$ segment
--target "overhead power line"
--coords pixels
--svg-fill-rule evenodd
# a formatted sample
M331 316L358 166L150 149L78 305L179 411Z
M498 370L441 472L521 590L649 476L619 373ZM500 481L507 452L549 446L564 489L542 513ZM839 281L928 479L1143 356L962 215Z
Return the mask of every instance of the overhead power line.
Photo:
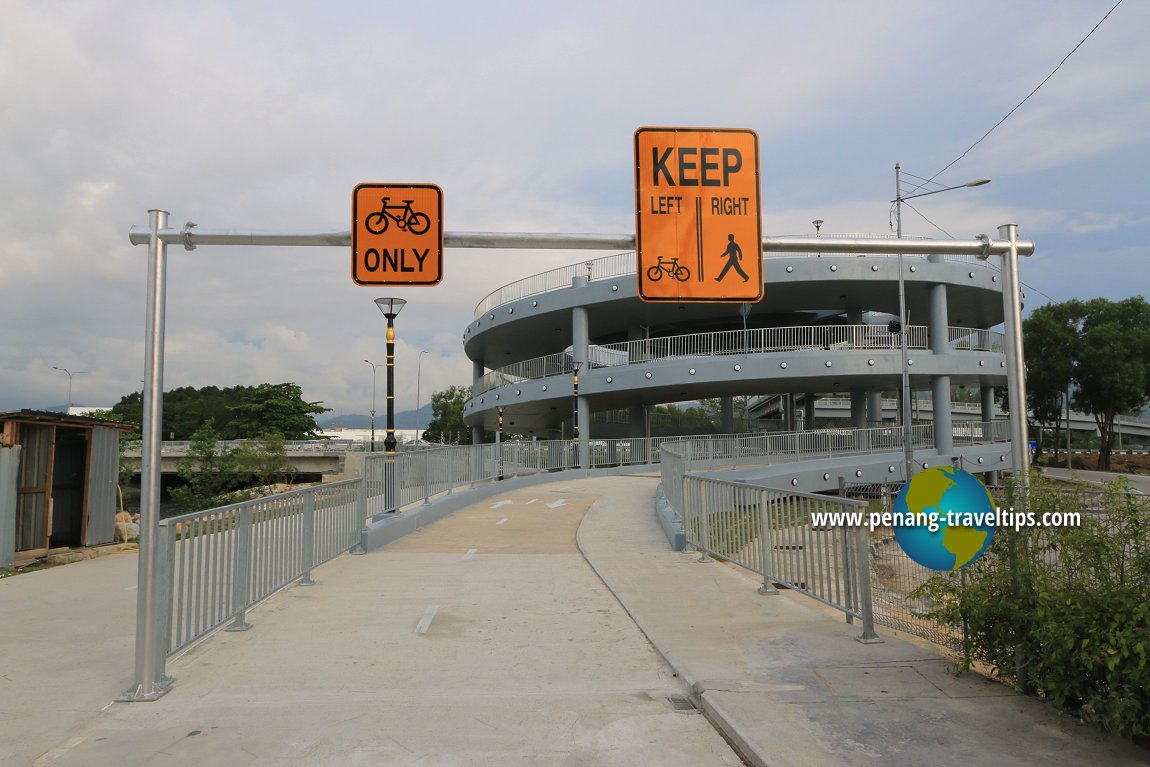
M928 181L932 181L961 160L991 134L995 130L1007 120L1033 96L1093 34L1117 8L1124 0L1118 0L1092 29L1082 39L1034 89L980 138L969 147L958 157L932 176Z

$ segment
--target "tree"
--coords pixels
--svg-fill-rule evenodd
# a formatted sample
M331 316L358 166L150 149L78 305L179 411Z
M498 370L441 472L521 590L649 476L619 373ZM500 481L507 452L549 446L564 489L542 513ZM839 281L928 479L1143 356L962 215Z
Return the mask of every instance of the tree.
M1080 301L1071 301L1039 307L1022 324L1026 365L1027 402L1032 418L1041 426L1053 425L1057 433L1060 427L1068 389L1074 377L1075 362L1079 355L1079 326L1086 306ZM1038 432L1036 460L1045 447L1041 427ZM1055 451L1059 442L1056 436Z
M164 439L188 439L202 426L211 420L224 439L239 439L254 438L268 431L280 432L287 439L302 439L315 438L318 427L313 416L327 411L320 402L304 402L301 388L293 383L265 384L254 387L238 386L221 389L212 385L203 388L183 387L166 392L163 399L163 420L161 432ZM112 417L128 423L142 424L142 393L136 392L123 397L112 409Z
M280 433L287 440L312 439L318 437L314 416L331 410L322 406L322 402L307 402L302 399L302 388L293 383L265 384L244 391L239 403L229 407L232 417L224 434L227 439L247 438L270 432Z
M1074 380L1078 388L1072 400L1076 406L1093 416L1101 437L1098 465L1099 470L1109 470L1115 417L1121 413L1142 408L1150 397L1150 305L1140 296L1114 302L1100 298L1085 303L1078 335L1077 358L1074 369Z
M296 470L287 457L284 436L278 432L267 432L238 446L234 454L237 472L246 478L246 484L267 485L284 482L290 482Z
M215 430L213 422L209 420L193 433L188 452L177 464L177 473L185 484L172 489L170 494L173 500L191 511L209 508L217 505L221 495L235 487L237 466L234 450L218 447L219 435Z
M432 417L424 431L425 440L452 444L471 444L471 432L464 422L463 417L464 406L471 396L471 387L453 385L445 390L433 393L431 397Z

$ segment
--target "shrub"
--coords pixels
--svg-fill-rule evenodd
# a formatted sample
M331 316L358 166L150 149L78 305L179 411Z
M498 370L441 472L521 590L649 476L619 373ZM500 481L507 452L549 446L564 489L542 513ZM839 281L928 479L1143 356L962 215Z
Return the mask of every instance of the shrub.
M1039 520L1045 512L1081 512L1082 525L1075 527L1000 529L986 554L961 572L936 575L915 592L935 605L925 616L962 631L964 670L977 660L987 664L1023 691L1031 692L1114 732L1130 736L1150 736L1150 536L1150 499L1130 494L1121 480L1107 489L1093 509L1083 508L1083 494L1059 492L1034 477L1026 506Z

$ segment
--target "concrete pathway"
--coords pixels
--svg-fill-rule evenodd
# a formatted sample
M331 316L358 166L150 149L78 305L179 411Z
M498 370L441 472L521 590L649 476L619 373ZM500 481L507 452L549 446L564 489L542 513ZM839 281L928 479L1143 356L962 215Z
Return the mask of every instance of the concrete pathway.
M1143 494L1150 494L1150 476L1122 473L1081 470L1072 470L1049 467L1043 467L1039 470L1044 475L1060 479L1077 479L1092 484L1105 485L1119 478L1127 479L1134 490Z
M34 748L37 766L316 765L723 765L734 767L741 761L700 714L677 711L670 699L688 693L574 547L576 526L599 493L592 483L515 490L481 502L375 553L339 558L316 571L317 586L288 588L249 613L250 632L216 634L167 666L177 681L172 691L155 703L114 704L100 714L60 727L51 743ZM22 732L5 728L4 740L23 740Z
M919 767L1018 767L1056 764L1066 767L1143 765L1150 762L1150 751L1102 734L1044 705L972 673L955 678L932 646L878 626L883 644L865 645L854 641L860 627L847 625L842 614L792 591L770 596L758 595L759 577L718 562L700 563L697 554L671 552L653 515L642 512L654 487L636 479L618 478L607 496L591 508L579 531L579 547L664 656L693 687L703 710L754 764L776 767Z
M653 514L654 477L613 477L507 489L376 552L338 558L315 571L317 586L291 586L249 612L250 632L215 634L168 664L175 688L157 703L110 703L131 682L135 557L112 557L0 580L0 764L41 767L409 765L740 765L726 738L753 764L819 766L1132 765L1150 763L1150 754L973 675L954 679L931 647L885 635L885 644L859 645L840 614L797 595L759 596L754 575L669 549ZM706 714L676 709L688 697Z

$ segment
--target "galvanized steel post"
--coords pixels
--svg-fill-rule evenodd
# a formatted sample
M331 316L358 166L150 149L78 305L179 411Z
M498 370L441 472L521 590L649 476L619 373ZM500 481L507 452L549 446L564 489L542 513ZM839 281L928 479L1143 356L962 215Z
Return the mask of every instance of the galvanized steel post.
M303 572L298 585L308 586L315 585L310 573L315 563L315 529L316 517L315 490L305 493L303 500L302 530L301 551L301 568Z
M246 621L246 608L250 600L250 588L252 577L252 553L253 519L252 508L249 503L244 503L238 510L236 546L234 554L233 575L232 607L235 614L234 622L225 630L233 632L249 630L251 626Z
M136 652L133 685L118 701L146 701L158 699L169 690L173 680L165 674L165 649L160 646L164 628L160 622L169 596L160 590L158 540L160 508L160 454L162 443L163 352L166 291L166 245L158 233L166 227L168 211L154 209L149 211L149 245L148 298L143 405L141 470L141 508L136 631Z
M779 590L775 586L772 579L775 574L775 566L773 552L773 547L770 542L769 509L769 491L760 489L758 506L759 518L759 534L762 553L761 557L763 568L763 582L758 590L758 594L778 594Z
M1018 265L1017 224L1006 224L998 227L999 237L1009 242L1009 251L1002 256L1003 296L1005 322L1005 339L1008 373L1008 386L1010 405L1009 416L1012 434L1012 460L1014 473L1025 480L1029 467L1029 455L1027 425L1025 414L1026 392L1023 347L1021 331L1021 310Z
M855 639L863 644L881 643L885 641L876 634L874 625L873 600L870 575L869 546L868 533L866 527L861 525L854 529L855 537L856 566L854 573L858 583L859 605L863 627L863 633ZM840 512L847 512L847 503L841 503Z

